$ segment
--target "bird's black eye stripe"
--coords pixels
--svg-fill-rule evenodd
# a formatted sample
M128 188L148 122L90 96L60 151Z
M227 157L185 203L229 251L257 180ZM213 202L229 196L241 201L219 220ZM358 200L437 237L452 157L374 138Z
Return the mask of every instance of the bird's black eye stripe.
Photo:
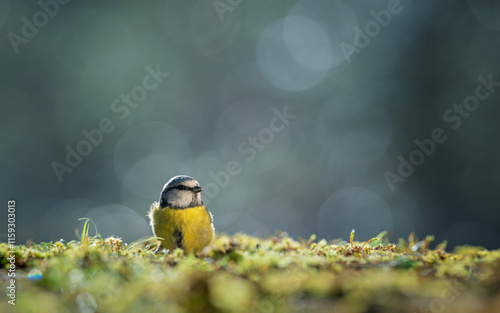
M167 190L177 189L180 190L192 190L194 189L183 185L179 185L177 186L168 188Z

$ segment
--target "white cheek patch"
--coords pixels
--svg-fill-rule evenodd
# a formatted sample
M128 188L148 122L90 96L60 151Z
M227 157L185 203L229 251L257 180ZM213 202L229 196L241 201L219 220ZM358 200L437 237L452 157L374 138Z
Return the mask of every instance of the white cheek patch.
M192 192L188 191L175 190L171 190L170 192L169 190L167 197L167 201L176 207L188 207L192 201L193 199Z

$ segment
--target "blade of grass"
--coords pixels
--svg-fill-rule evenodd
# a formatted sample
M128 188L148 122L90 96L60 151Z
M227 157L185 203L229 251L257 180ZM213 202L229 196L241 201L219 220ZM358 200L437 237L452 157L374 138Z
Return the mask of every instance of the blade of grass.
M129 250L138 245L142 244L142 243L154 240L163 240L163 238L159 237L152 236L144 239L142 239L132 243L126 247L126 250Z
M89 223L89 222L93 224L94 226L95 231L96 235L93 237L98 237L102 243L104 240L100 234L99 235L98 230L96 224L89 218L84 217L78 219L79 221L84 220L86 220L85 221L82 233L82 237L81 242L83 243L84 241L87 245L88 243Z

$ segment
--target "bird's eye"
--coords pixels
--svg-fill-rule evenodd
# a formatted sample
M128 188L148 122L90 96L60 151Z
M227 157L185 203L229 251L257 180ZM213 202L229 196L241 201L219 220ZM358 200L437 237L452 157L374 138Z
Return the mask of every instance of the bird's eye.
M189 188L185 186L181 185L180 185L176 187L177 189L182 190L188 190Z

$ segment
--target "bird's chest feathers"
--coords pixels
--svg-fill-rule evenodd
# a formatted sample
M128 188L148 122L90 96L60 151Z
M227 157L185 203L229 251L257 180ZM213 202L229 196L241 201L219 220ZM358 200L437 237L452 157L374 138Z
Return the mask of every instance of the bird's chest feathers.
M160 223L164 223L169 224L175 228L185 229L191 227L200 227L199 223L203 223L208 218L208 214L204 206L195 207L183 209L173 209L168 207L158 212L158 218Z
M209 214L204 206L182 209L178 209L166 208L157 210L154 215L156 222L156 235L165 239L167 247L180 246L178 241L182 241L182 245L184 249L193 250L201 249L211 241L213 234L213 229Z

